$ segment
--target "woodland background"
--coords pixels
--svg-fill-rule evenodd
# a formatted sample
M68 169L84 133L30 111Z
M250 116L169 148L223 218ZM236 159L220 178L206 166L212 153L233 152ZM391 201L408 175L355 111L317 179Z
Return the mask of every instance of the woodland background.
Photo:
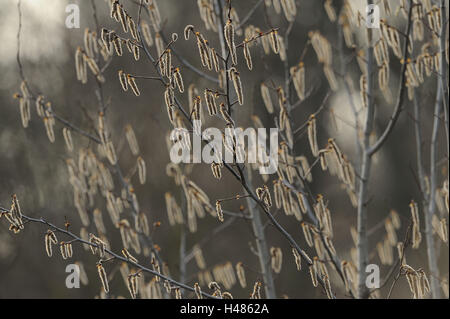
M44 216L58 225L63 225L66 216L72 222L74 229L79 229L79 217L73 205L73 197L65 163L66 152L61 130L56 131L56 141L53 145L48 142L42 121L33 116L28 129L22 128L17 102L12 97L20 85L16 57L16 36L18 24L17 1L3 0L0 12L0 71L0 203L7 206L12 193L17 193L24 213L36 217ZM161 254L171 265L172 275L177 276L180 229L169 227L163 193L169 191L177 196L181 192L164 172L169 159L165 137L171 126L167 118L160 84L152 81L139 81L140 98L123 92L117 79L117 71L122 68L133 74L150 74L154 71L143 58L138 62L128 58L116 58L109 69L105 86L106 98L109 103L109 124L116 129L112 133L122 169L126 172L133 168L135 161L128 149L123 133L126 123L133 126L147 165L147 183L142 186L135 182L141 208L148 214L150 223L161 221L161 226L153 233L154 241L162 247ZM45 0L27 1L23 3L22 58L25 74L33 86L51 98L54 110L62 114L76 114L71 121L88 128L88 117L96 112L97 104L92 81L83 86L76 78L73 55L76 47L82 44L84 27L95 28L89 0ZM0 298L90 298L99 294L100 285L95 268L96 258L78 246L74 247L74 260L82 258L91 284L77 289L66 289L65 284L65 266L71 262L56 256L50 259L45 254L43 235L46 228L30 226L18 235L11 234L3 221L0 225ZM416 168L412 103L408 100L392 135L379 153L371 171L369 225L377 225L393 208L405 217L399 237L404 236L410 212L408 205L411 200L420 198L416 174ZM322 173L317 165L313 170L314 181L311 186L314 193L324 193L329 201L334 223L336 249L342 258L350 259L349 251L353 244L348 225L356 225L356 212L337 181ZM280 83L284 75L279 57L263 55L259 50L254 50L254 71L241 68L247 106L236 108L241 127L250 126L250 116L254 111L269 128L273 125L263 106L258 83L269 77ZM230 261L234 264L239 261L258 267L257 258L249 252L248 242L252 240L250 225L243 220L237 220L232 225L209 241L203 252L209 265ZM336 25L330 22L323 8L322 1L301 0L298 10L297 24L292 31L288 55L292 62L299 58L307 39L307 31L316 29L326 36L334 48L339 48L339 37ZM331 95L327 105L339 118L333 119L330 112L323 112L318 120L319 144L324 144L329 136L334 137L347 155L353 158L355 151L353 120L345 93L341 90ZM292 298L324 298L319 289L313 289L308 272L297 272L287 242L269 226L266 231L270 246L282 247L284 254L283 272L275 278L277 295ZM200 67L200 61L194 42L182 40L183 28L190 23L203 30L195 0L158 1L165 20L165 34L176 32L181 36L175 47L186 59ZM319 107L329 88L314 54L308 54L305 60L308 70L307 90L312 89L312 95L292 115L299 126ZM208 165L200 164L193 167L192 179L206 191L212 200L232 196L241 191L239 185L226 172L220 183L213 178ZM435 81L431 81L422 90L420 105L422 111L424 132L431 131L433 104L424 101L434 101ZM81 29L67 29L64 24L66 18L65 5L76 2L81 7ZM218 225L217 219L207 217L200 221L198 233L187 236L188 249ZM382 132L393 107L380 98L377 113L376 132ZM299 224L280 213L277 218L301 245L305 245ZM119 28L108 16L107 4L103 1L96 1L102 26L111 29ZM408 264L427 268L426 250L422 249L408 255ZM256 0L235 0L233 4L241 18L252 8ZM392 298L411 297L406 280L402 278L393 293ZM183 76L186 84L194 79L199 88L208 84L184 67ZM110 283L115 295L128 295L126 286L118 278ZM296 152L311 154L305 134L297 141ZM382 227L370 237L372 254L376 254L375 245L385 235ZM448 266L448 248L440 243L440 268ZM262 12L250 18L248 22L267 29ZM391 84L394 93L398 85L398 69L392 69ZM197 269L194 261L188 265L188 278L194 278ZM282 27L287 23L283 17L272 16L272 23ZM445 145L444 134L440 134L440 157L443 161ZM236 287L234 297L248 297L248 291ZM87 139L74 138L76 147L88 146ZM424 150L428 155L430 137L428 133L424 137ZM351 74L361 74L354 63L347 71ZM227 204L227 210L237 211L240 203ZM439 166L439 173L448 176L445 164ZM366 1L352 0L357 9ZM258 275L247 272L249 283ZM120 239L116 236L112 243L120 247ZM381 275L386 274L390 267L381 267ZM334 1L337 12L342 1ZM138 10L131 3L130 13ZM430 157L424 156L426 167ZM448 269L441 274L448 278ZM257 83L253 88L245 83ZM355 90L355 98L359 100L359 93ZM258 178L255 184L263 183Z

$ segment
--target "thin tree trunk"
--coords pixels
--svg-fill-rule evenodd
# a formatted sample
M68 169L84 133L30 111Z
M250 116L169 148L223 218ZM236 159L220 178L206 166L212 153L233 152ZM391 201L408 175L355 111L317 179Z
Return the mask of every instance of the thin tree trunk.
M440 120L439 116L441 111L442 101L442 81L438 81L437 94L434 113L433 128L430 153L430 190L428 207L428 211L425 211L425 231L427 247L428 264L431 277L431 285L432 297L436 299L441 297L440 290L440 285L438 280L439 276L439 270L437 264L437 259L435 243L433 237L432 218L436 211L436 207L435 196L437 184L436 168L437 158L437 143Z
M365 271L368 264L369 256L368 252L367 219L368 183L369 183L371 163L371 156L369 152L370 148L370 134L372 133L374 118L373 92L372 69L374 59L372 41L372 31L369 27L367 31L368 35L368 45L366 58L367 60L367 69L365 74L367 82L367 89L366 93L368 101L367 105L365 122L364 127L363 148L361 172L361 180L359 186L357 217L357 223L358 241L357 245L358 257L358 289L357 298L367 298L369 291L366 285L366 275ZM373 4L373 0L368 0L368 5Z
M257 207L257 203L251 198L247 196L247 203L252 219L252 226L256 240L258 256L259 261L260 265L261 274L263 278L266 298L271 299L275 299L276 295L274 283L272 273L270 266L270 258L269 251L263 225L261 220L261 216L259 211ZM247 176L247 181L251 188L252 182L251 173L249 170Z

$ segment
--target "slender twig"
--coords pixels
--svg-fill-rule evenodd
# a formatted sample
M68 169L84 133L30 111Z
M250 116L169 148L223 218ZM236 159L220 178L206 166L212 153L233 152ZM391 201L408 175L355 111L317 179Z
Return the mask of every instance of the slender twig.
M143 271L151 274L169 282L174 285L185 289L194 292L194 288L188 286L172 279L172 278L166 276L148 268L140 264L134 262L120 255L115 253L109 249L104 249L107 253L116 259L127 263ZM84 240L71 232L62 228L58 227L42 218L33 218L25 215L21 215L23 219L31 223L39 223L50 227L53 231L64 234L80 243L95 247L98 247L98 245L85 240ZM208 298L216 298L206 293L202 292L202 295ZM6 209L3 211L7 211Z
M368 151L369 157L373 156L382 146L386 141L390 135L397 121L402 110L406 88L406 74L407 62L409 54L408 49L412 23L412 11L414 4L411 0L410 5L407 26L406 36L404 49L403 54L403 64L401 69L400 82L399 92L398 92L396 105L387 126L382 134L376 142L372 145Z

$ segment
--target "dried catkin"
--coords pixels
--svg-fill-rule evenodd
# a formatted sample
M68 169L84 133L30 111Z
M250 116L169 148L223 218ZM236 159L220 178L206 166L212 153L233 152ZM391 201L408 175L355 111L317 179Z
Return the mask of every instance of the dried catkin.
M139 180L142 185L145 184L146 180L146 165L144 160L140 155L137 159L137 164Z
M317 141L317 136L316 119L314 115L311 115L309 120L308 123L308 138L311 150L313 155L316 157L319 155L319 149Z
M195 283L194 286L194 291L196 295L197 299L201 299L203 298L202 294L201 289L198 283Z
M67 127L64 127L63 130L63 134L65 142L66 147L69 152L72 152L74 148L73 149L73 144L71 132Z
M131 275L128 275L127 281L128 285L128 289L132 298L132 299L136 299L138 290L138 286L137 275Z
M278 31L276 30L272 30L270 33L270 42L273 52L277 54L279 53L279 46Z
M142 32L144 39L146 42L147 46L151 47L153 44L153 38L151 34L150 26L144 21L141 24Z
M216 201L216 206L215 204L217 216L219 220L219 221L223 222L224 220L223 212L222 208L221 203L220 201Z
M240 74L233 66L229 71L231 79L233 83L235 90L236 94L238 98L239 105L243 105L244 101L244 98L242 88L242 83L240 78Z
M127 80L128 84L131 88L133 92L136 96L140 96L140 93L139 88L138 88L134 77L129 74L125 77L127 77Z
M60 249L61 255L64 260L68 258L67 253L66 246L65 242L60 242L59 247L60 245Z
M299 253L296 248L292 248L292 252L294 257L297 269L299 272L301 269L301 257Z
M250 299L261 299L261 292L260 294L262 284L261 283L257 281L258 282L255 282L252 293Z
M206 269L206 262L204 258L203 253L199 245L195 245L192 250L193 252L194 258L198 267L201 269Z
M328 299L333 299L334 296L331 289L331 284L328 275L324 275L323 278L324 283L326 292L327 294Z
M270 248L271 260L271 266L273 271L278 274L279 273L281 272L282 264L282 252L280 248L278 247L272 247Z
M108 293L109 291L109 287L107 275L105 270L101 263L98 263L97 265L97 269L103 288L105 293Z
M240 284L242 288L246 288L247 284L246 280L245 271L244 267L242 262L238 262L236 265L236 273Z
M309 268L309 270L313 286L316 287L318 286L318 276L316 267L314 265L310 265Z
M182 93L184 92L184 83L182 78L181 73L179 68L175 68L175 70L173 74L174 75L175 83L176 83L178 88L181 94Z
M128 91L127 75L122 71L124 70L119 70L118 73L119 80L122 88L124 91Z
M194 26L192 25L187 25L184 30L184 36L185 40L189 40L189 36L191 32L194 33Z
M305 70L304 63L300 62L298 66L299 67L292 67L290 70L291 75L295 90L300 100L303 101L305 98Z
M205 89L204 94L205 99L209 115L216 115L218 110L217 111L217 106L215 98L214 93L208 89Z
M211 56L215 71L218 73L220 71L220 67L219 60L217 53L214 48L211 48Z
M49 230L48 230L45 236L45 247L48 257L52 257L52 244L57 244L57 240L55 235L53 231Z
M211 169L214 177L219 180L220 180L222 176L221 172L221 168L220 164L216 163L212 163L211 165Z
M46 129L46 132L50 142L53 143L55 142L54 125L54 121L53 117L44 117L44 125Z
M412 235L412 247L415 249L419 248L422 238L420 230L420 222L419 215L418 206L416 202L412 200L409 205L410 207L413 224Z
M235 66L237 63L237 58L235 42L235 33L234 26L231 20L229 19L224 27L224 35L230 54L232 58L232 62Z
M243 46L243 49L244 55L248 69L251 70L253 69L252 57L251 56L250 49L248 43L248 39L245 39Z
M336 13L332 3L332 0L326 0L324 3L324 7L328 17L331 22L337 21L336 20Z
M265 106L270 115L271 114L275 111L274 110L273 103L272 102L269 89L267 85L265 83L261 83L260 89L261 91L261 95Z
M303 222L301 224L305 239L309 247L312 247L314 245L313 242L311 231L309 225Z
M125 128L125 134L128 144L133 155L136 156L139 154L139 146L137 141L136 136L133 129L131 125L128 124Z
M220 106L220 112L225 121L233 126L234 126L234 122L230 115L229 114L227 110L227 108L224 103L221 103Z
M140 58L140 48L138 46L134 45L133 45L132 49L133 48L132 52L133 50L133 56L136 61L138 61Z

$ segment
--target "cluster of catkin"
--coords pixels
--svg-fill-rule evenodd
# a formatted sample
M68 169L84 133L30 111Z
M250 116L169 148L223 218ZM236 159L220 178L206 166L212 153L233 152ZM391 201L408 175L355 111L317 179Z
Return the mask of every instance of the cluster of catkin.
M5 217L8 222L10 223L9 230L16 234L20 232L20 231L24 229L24 225L22 217L22 212L16 195L14 194L12 197L11 203L11 207L9 211L0 211L0 217Z
M14 98L19 100L19 108L23 127L27 128L31 119L31 105L33 101L35 103L36 111L37 115L43 120L47 135L51 143L55 143L55 131L54 133L55 119L54 114L52 108L52 104L41 95L37 96L33 95L26 81L22 81L20 88L22 92L13 94ZM67 127L63 132L65 139L71 141L71 132Z

